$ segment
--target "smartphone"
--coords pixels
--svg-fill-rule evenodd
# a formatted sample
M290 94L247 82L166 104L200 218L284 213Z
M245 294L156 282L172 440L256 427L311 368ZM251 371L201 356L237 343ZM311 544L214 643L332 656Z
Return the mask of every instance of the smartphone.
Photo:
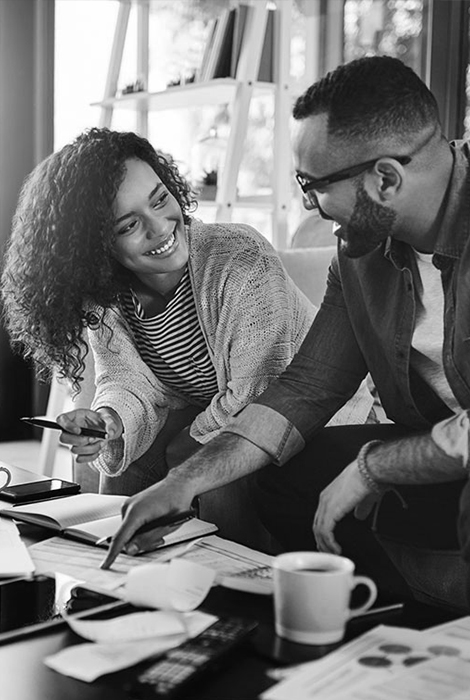
M45 480L6 486L0 490L0 498L12 502L16 505L23 504L76 494L80 492L80 485L76 483L53 478Z

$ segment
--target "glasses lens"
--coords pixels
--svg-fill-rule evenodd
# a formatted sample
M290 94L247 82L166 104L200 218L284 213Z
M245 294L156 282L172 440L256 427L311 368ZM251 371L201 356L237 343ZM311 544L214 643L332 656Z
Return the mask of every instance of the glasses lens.
M319 206L317 198L314 190L310 190L305 193L304 192L304 197L308 203L311 208L318 208Z

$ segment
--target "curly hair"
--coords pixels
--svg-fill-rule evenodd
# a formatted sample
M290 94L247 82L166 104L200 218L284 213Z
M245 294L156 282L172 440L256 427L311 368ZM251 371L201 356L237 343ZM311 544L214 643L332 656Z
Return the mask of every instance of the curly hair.
M113 257L114 227L113 203L125 175L125 161L134 158L147 162L179 203L185 223L189 222L189 212L195 210L196 204L192 190L171 158L155 150L148 140L131 132L118 132L103 128L92 128L79 135L75 140L41 162L26 179L22 187L4 260L1 283L4 319L12 347L33 363L39 378L49 380L53 369L61 376L70 379L75 392L79 390L88 348L84 332L87 326L97 327L104 325L104 311L119 302L119 295L129 282L129 273Z
M414 71L399 60L388 56L363 57L338 67L306 90L296 101L293 111L293 117L298 120L322 113L328 113L328 133L337 137L350 140L354 138L364 142L390 136L406 138L432 126L436 128L440 123L437 103L432 93Z

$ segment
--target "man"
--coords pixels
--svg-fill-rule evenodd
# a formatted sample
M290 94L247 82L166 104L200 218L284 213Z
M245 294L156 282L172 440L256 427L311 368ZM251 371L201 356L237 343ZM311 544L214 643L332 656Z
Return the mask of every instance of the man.
M294 110L293 148L298 181L303 190L306 206L337 222L338 252L330 270L324 302L301 348L287 370L253 403L240 412L222 434L169 474L163 482L132 498L104 566L108 566L128 541L128 552L152 544L152 534L130 541L137 528L152 518L188 507L194 496L270 465L260 473L260 511L264 522L285 548L315 547L340 552L337 536L350 540L342 550L349 554L349 545L364 538L369 529L349 514L355 509L362 518L382 494L382 483L406 485L383 497L375 520L380 532L421 545L452 549L457 546L456 523L460 493L467 477L468 418L462 411L470 408L470 275L469 204L470 150L465 143L450 145L442 134L436 100L421 80L398 60L388 57L369 57L341 66L308 89L297 101ZM386 413L395 425L321 429L356 390L368 371L372 375ZM391 445L375 441L396 438Z

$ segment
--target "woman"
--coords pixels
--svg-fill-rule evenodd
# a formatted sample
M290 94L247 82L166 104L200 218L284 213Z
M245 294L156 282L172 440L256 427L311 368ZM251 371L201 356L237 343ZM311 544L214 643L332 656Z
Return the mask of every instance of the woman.
M282 372L300 345L316 311L289 279L271 245L251 227L237 224L204 224L189 215L196 205L190 188L171 159L157 152L147 140L134 134L93 128L40 164L28 178L21 193L6 258L2 286L6 322L13 344L21 347L24 356L33 360L41 376L54 369L79 390L90 348L95 362L96 390L91 408L74 410L57 418L63 427L62 442L72 445L78 462L89 462L101 472L101 492L132 494L161 479L167 471L221 431L232 415L262 392L271 380ZM80 436L81 426L103 427L108 435L105 440ZM363 422L370 406L366 401L354 422Z

